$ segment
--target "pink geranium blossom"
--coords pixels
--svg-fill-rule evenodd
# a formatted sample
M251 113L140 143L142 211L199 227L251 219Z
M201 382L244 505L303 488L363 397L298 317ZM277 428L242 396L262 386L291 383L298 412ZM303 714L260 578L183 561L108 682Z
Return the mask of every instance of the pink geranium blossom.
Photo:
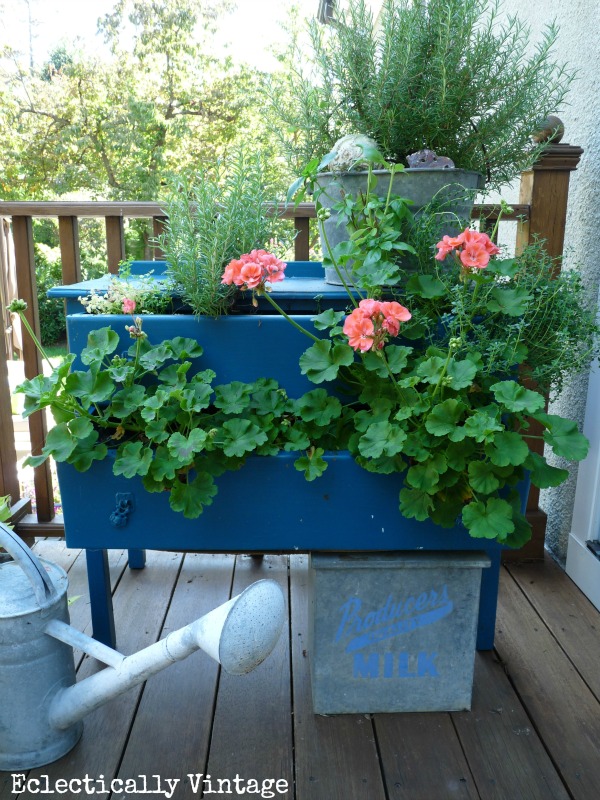
M241 255L239 259L232 260L225 268L222 277L221 283L227 285L235 285L242 289L248 289L264 291L266 283L278 282L284 279L285 263L272 254L264 250L254 249L250 253Z
M436 244L438 251L435 256L436 260L442 261L453 251L464 269L485 268L489 262L491 256L498 254L500 250L485 233L466 228L463 232L456 237L443 236L442 240Z
M124 298L122 302L122 309L124 314L133 314L135 310L136 306L136 302L133 300L128 298Z
M483 243L477 242L473 242L465 246L460 252L460 260L464 267L481 269L486 267L490 259L490 255Z
M343 331L348 337L350 346L363 352L373 349L382 349L388 337L399 335L400 323L410 320L412 314L404 307L395 301L379 301L369 298L360 301L359 305L345 320Z
M374 341L374 326L372 320L358 307L347 317L344 324L343 331L348 337L350 346L354 349L362 352L366 352L372 348Z

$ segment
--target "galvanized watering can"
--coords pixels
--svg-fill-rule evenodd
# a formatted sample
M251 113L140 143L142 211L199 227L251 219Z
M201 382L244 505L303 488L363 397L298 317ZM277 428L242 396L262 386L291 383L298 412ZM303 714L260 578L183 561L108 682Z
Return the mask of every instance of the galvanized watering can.
M280 588L274 581L262 580L253 584L242 593L196 621L137 653L126 657L69 626L67 598L68 578L63 568L39 558L8 528L0 522L0 544L15 560L0 564L0 770L22 770L44 765L59 758L75 746L83 731L82 719L85 715L168 666L201 649L217 660L228 673L242 675L256 667L270 654L280 635L284 617L284 599ZM76 647L109 666L80 682L76 682L72 647Z

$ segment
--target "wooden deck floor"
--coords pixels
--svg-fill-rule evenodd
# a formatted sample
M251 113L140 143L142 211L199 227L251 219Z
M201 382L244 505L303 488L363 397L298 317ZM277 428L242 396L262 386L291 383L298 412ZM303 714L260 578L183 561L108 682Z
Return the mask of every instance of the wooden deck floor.
M204 653L197 653L87 716L82 740L72 752L54 764L30 772L50 793L14 792L12 774L0 772L0 799L92 796L78 782L60 796L58 779L93 777L96 796L116 800L169 797L167 778L179 780L172 795L175 800L239 796L235 783L227 795L216 780L240 776L249 797L275 797L290 800L526 800L597 800L600 796L600 615L554 563L503 567L495 652L477 654L472 712L455 713L366 715L320 717L312 715L308 665L306 595L307 559L303 556L268 556L261 565L246 557L150 552L146 570L128 571L124 551L111 554L118 647L129 654L203 614L264 575L279 582L289 600L290 626L270 658L254 672L241 678L227 676ZM72 623L84 631L89 624L84 556L53 539L36 543L37 552L69 570ZM102 792L101 775L107 786L113 778L130 779L129 791ZM80 662L80 679L97 669L97 663L87 657ZM204 794L193 783L194 775L213 776ZM282 785L269 787L268 779L287 781L288 791Z

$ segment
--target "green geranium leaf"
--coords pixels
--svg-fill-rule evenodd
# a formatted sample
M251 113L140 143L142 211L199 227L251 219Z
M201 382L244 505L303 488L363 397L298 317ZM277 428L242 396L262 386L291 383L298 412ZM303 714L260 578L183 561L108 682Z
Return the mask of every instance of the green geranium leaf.
M194 339L183 337L176 337L165 342L171 351L173 357L178 360L184 360L189 358L194 359L199 358L203 353L203 347Z
M77 471L82 472L87 471L95 460L103 460L106 456L108 452L107 446L102 443L97 445L98 436L98 432L94 431L85 439L78 441L77 446L69 458L69 462L74 466Z
M46 439L46 443L42 451L44 455L44 460L48 455L52 455L56 461L61 462L67 460L76 447L78 442L76 437L70 431L68 423L63 422L56 425L48 432Z
M344 318L345 314L343 311L335 311L331 309L326 310L312 319L314 326L317 330L324 330L335 326Z
M493 440L497 432L500 432L504 430L503 426L498 422L496 418L482 410L478 410L471 416L466 421L463 428L465 434L479 442L488 442Z
M587 456L589 448L589 441L584 435L580 433L576 422L561 417L557 415L543 414L538 414L534 417L547 428L543 435L544 439L550 446L555 454L570 460L579 461Z
M471 455L475 452L476 448L475 444L470 438L463 441L450 443L445 451L448 467L459 472L463 471L469 462Z
M425 422L425 426L428 432L436 436L444 436L452 432L458 423L466 406L457 399L449 399L433 407Z
M255 411L256 414L261 415L271 414L279 416L284 412L289 402L286 394L283 389L274 388L265 388L253 393L251 406Z
M398 265L392 261L388 261L384 253L373 251L368 265L366 258L364 264L353 270L354 276L358 279L357 283L364 288L375 286L387 286L394 285L399 281L400 273Z
M499 498L490 498L484 503L480 501L472 502L465 506L462 513L462 521L472 537L479 538L494 539L501 542L505 541L508 535L514 531L515 527L513 520L513 510L509 502Z
M124 384L129 378L133 376L135 370L133 364L129 362L124 363L113 363L108 367L107 372L111 379L117 383Z
M534 452L529 452L528 458L524 463L525 468L531 471L531 482L536 486L543 489L557 486L563 483L568 478L569 474L568 470L559 468L549 465L544 457Z
M321 476L328 466L327 462L322 457L325 451L321 448L316 448L313 452L295 460L294 466L298 471L303 472L306 480L311 481Z
M376 350L370 350L361 355L365 369L371 372L375 372L378 377L385 378L388 374L387 368L382 356L382 351Z
M503 543L505 546L513 548L522 548L531 538L532 529L530 524L524 516L518 512L513 512L514 531L509 533Z
M485 494L491 494L499 488L500 482L494 472L493 465L487 462L481 461L471 461L468 466L469 482L475 492Z
M306 432L299 428L291 427L286 431L287 440L282 448L288 452L299 451L308 449L310 445L310 440Z
M152 460L153 453L150 447L145 446L140 442L128 442L118 448L113 470L115 475L123 475L127 478L131 478L137 475L146 475L150 467Z
M373 473L384 474L390 474L403 472L406 468L406 461L400 455L388 456L383 456L369 459L360 456L356 456L355 460L365 470Z
M145 399L141 405L140 410L140 414L145 421L149 422L158 418L163 406L170 400L170 395L166 390L158 389L154 395Z
M173 389L183 388L187 382L187 373L191 367L191 362L187 361L180 364L172 364L167 367L162 369L158 374L160 382Z
M212 504L212 499L217 493L217 488L214 482L213 476L206 472L199 472L191 482L187 483L176 482L171 490L169 501L171 508L175 511L183 512L184 516L189 519L195 519L201 514L205 506Z
M197 413L206 408L210 405L213 390L210 385L198 382L195 382L181 392L181 397L180 401L181 409L185 411Z
M228 456L241 456L245 453L253 450L260 445L267 441L267 434L256 425L249 420L239 419L227 420L223 425L224 435L223 452Z
M388 345L383 349L389 366L392 373L397 374L401 372L406 368L408 361L408 356L413 352L413 348L404 346Z
M117 348L119 344L119 336L109 327L105 327L88 333L87 346L81 352L81 360L83 364L90 365L93 363L100 364L104 358L114 352Z
M500 467L522 465L525 461L529 453L529 449L522 436L515 432L506 431L495 434L493 441L486 445L486 452L492 463Z
M370 425L380 422L385 422L389 420L390 413L393 406L391 401L385 397L374 401L372 405L369 409L364 409L355 413L353 418L354 426L356 430L364 433Z
M487 304L487 309L493 312L500 312L509 316L514 317L522 316L526 312L531 296L524 287L519 287L512 289L498 286L491 290L491 298Z
M157 447L149 470L148 475L154 482L163 484L165 480L174 480L180 465L172 456L169 450L165 445Z
M406 482L414 488L431 494L437 491L440 475L447 470L447 462L443 455L438 453L433 458L429 459L421 464L411 467L408 471L406 477Z
M413 457L417 461L422 462L426 460L430 457L431 450L430 452L431 443L427 440L425 432L421 432L417 433L409 433L403 448L403 453L407 456ZM433 442L433 437L430 437Z
M407 290L424 298L428 299L432 299L444 296L446 293L446 287L440 279L434 276L428 275L413 275L407 283Z
M477 372L477 366L469 359L458 361L451 359L448 365L447 374L452 379L449 385L451 389L456 390L467 388L472 384Z
M427 359L419 365L416 372L419 377L426 383L437 384L442 376L445 364L445 361L442 357L434 356Z
M177 432L172 434L168 439L167 446L170 453L180 461L182 465L186 465L193 461L194 455L202 451L204 447L207 437L206 432L201 429L197 428L190 431L187 437Z
M537 412L545 406L545 399L541 394L527 389L512 380L497 382L490 387L497 401L510 411L518 413L523 412L530 414Z
M350 346L343 344L334 345L328 340L322 340L312 345L301 357L299 362L302 374L307 375L308 379L315 383L334 380L337 376L341 366L348 366L354 361L354 352Z
M91 366L88 372L77 371L70 374L67 378L65 384L66 391L76 397L81 399L82 404L87 405L97 403L101 403L108 400L115 388L115 384L111 379L107 372L99 372L97 367Z
M92 433L94 429L92 423L89 419L82 417L78 417L67 423L70 432L75 439L82 440L87 439Z
M221 408L226 414L241 414L250 404L252 387L245 383L235 381L231 383L215 387L215 397L214 404L217 408Z
M514 278L519 269L519 262L515 259L505 259L503 260L493 260L489 263L486 271L491 272L505 277Z
M146 392L143 386L137 385L118 390L113 397L111 404L111 415L121 419L135 413L142 405L146 397Z
M363 435L359 439L358 449L361 455L367 458L376 458L382 455L391 456L395 455L401 451L407 436L405 431L399 426L393 425L386 421L371 424Z
M309 392L298 399L297 404L298 412L305 421L313 421L320 426L326 426L333 420L340 416L342 409L341 403L337 398L329 396L324 389L317 389Z
M402 514L407 518L422 521L427 519L433 506L433 498L427 493L417 489L413 489L403 488L400 492L400 502L399 507Z
M172 350L164 343L154 346L139 357L139 364L146 370L153 371L172 358Z
M26 407L28 401L32 401L29 407L29 413L23 415L28 416L35 411L47 404L44 400L49 402L54 395L54 386L53 381L48 377L43 375L39 375L24 381L16 387L15 392L24 394L26 398Z
M146 436L152 441L156 443L162 442L169 438L169 433L165 430L168 423L166 419L158 417L160 418L146 422L145 430Z

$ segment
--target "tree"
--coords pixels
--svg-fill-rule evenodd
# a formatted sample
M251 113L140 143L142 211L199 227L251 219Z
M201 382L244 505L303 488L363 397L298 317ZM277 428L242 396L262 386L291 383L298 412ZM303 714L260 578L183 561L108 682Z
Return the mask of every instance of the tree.
M227 0L218 0L210 5L201 0L117 0L114 10L99 23L112 52L108 61L66 48L58 48L39 71L24 65L14 51L5 47L2 60L5 90L0 94L0 107L10 134L0 157L0 180L3 197L47 198L77 191L114 199L157 199L166 174L213 161L246 127L247 117L252 111L261 77L248 68L235 68L229 59L222 60L208 54L206 46L221 13L229 7Z

